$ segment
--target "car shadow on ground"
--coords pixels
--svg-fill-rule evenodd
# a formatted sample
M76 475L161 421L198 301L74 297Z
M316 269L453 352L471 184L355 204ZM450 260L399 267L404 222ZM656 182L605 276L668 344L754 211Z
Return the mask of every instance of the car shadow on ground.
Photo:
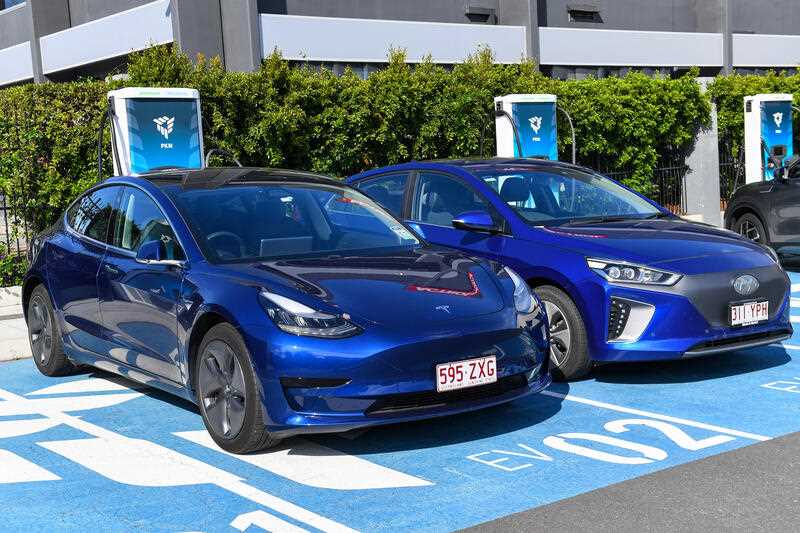
M599 382L626 384L657 384L690 383L742 375L788 364L793 359L783 347L772 345L752 349L697 358L669 361L626 363L608 363L595 368L592 377Z
M368 431L358 430L340 435L319 435L304 437L339 451L355 455L363 455L422 450L466 443L503 435L538 424L556 415L561 409L563 399L541 394L535 394L504 404L470 412L418 421L371 427ZM556 385L560 392L570 388L564 383Z

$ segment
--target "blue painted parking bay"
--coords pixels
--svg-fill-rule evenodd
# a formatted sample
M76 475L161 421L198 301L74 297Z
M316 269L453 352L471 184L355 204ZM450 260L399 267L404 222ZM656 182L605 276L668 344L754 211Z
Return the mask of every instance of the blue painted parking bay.
M39 375L30 360L0 365L0 529L7 531L101 530L108 531L296 531L455 530L670 467L800 430L800 333L782 344L701 359L652 364L612 365L598 369L591 381L553 385L547 392L505 406L454 417L374 429L360 433L292 439L279 449L243 457L228 455L212 445L193 406L159 392L101 374L87 374L52 380ZM793 312L800 323L800 275L792 274L794 295Z

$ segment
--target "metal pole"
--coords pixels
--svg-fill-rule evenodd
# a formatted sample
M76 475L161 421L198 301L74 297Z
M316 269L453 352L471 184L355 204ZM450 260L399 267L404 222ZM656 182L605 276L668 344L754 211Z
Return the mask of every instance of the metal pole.
M568 112L563 108L561 106L557 106L557 110L561 111L566 117L568 121L569 125L571 129L572 145L572 164L575 165L576 163L576 135L572 119Z

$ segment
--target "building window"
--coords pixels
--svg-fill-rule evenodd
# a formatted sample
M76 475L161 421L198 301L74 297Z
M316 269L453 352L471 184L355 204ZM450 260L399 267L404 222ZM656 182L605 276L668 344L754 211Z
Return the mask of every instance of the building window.
M589 4L571 4L567 6L570 22L583 23L602 23L603 21L601 16L599 7Z

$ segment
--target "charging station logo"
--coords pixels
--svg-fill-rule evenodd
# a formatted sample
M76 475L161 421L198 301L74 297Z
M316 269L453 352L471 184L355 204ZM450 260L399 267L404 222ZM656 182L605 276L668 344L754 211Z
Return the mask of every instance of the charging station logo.
M174 126L175 117L162 116L153 120L155 124L157 129L165 139L169 139L169 135L173 132Z
M538 135L540 129L542 124L542 117L540 116L534 116L529 118L529 122L534 133Z
M781 112L777 112L773 114L773 119L777 128L780 128L783 120L783 113Z

